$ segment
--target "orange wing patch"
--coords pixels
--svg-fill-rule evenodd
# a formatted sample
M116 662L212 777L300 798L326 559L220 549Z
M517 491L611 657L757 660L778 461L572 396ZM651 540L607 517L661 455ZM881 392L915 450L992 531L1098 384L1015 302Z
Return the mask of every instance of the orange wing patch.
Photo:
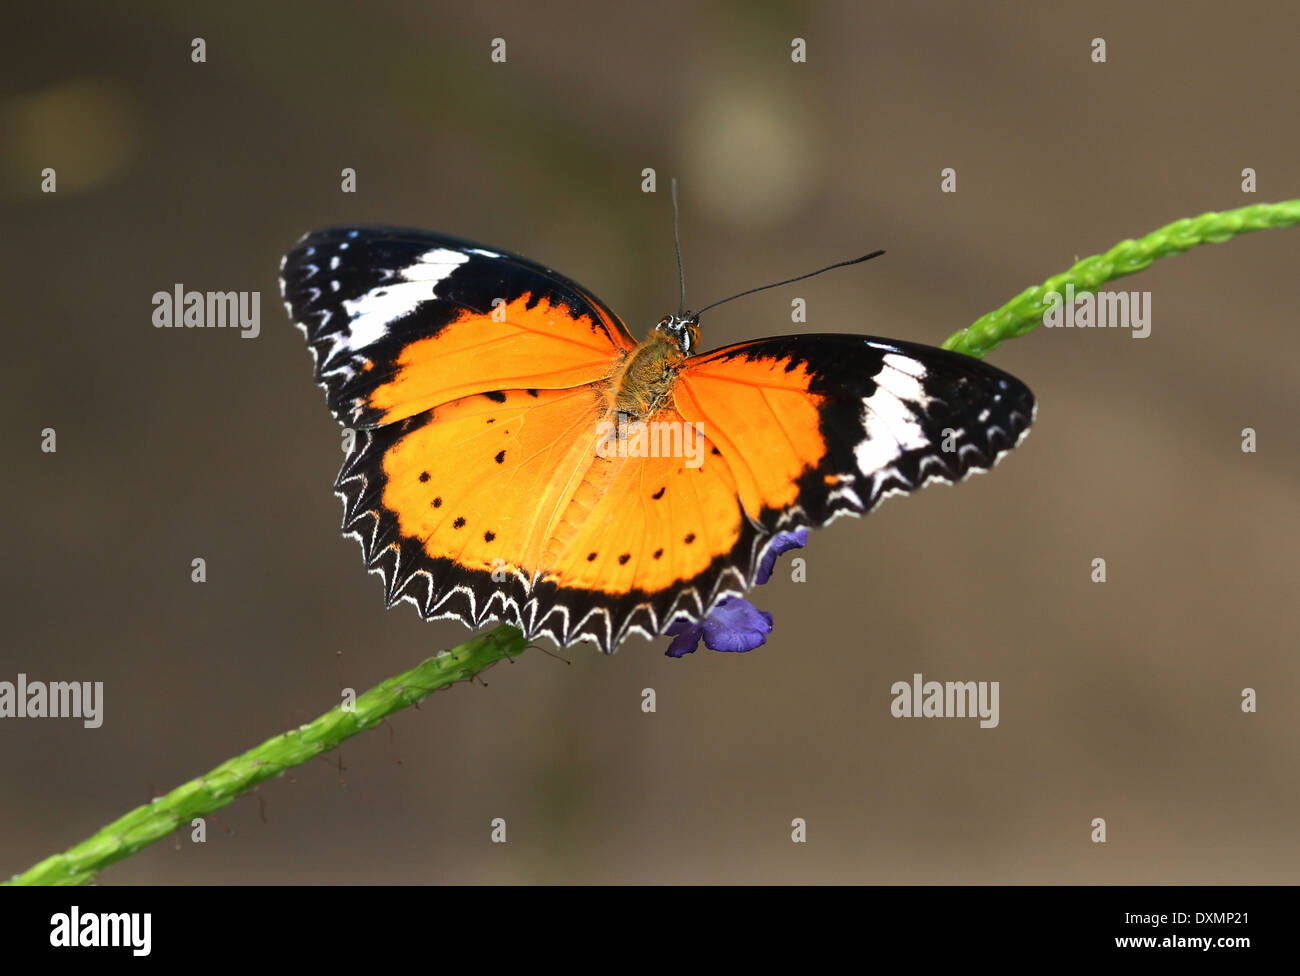
M560 586L620 595L636 592L653 593L664 591L702 574L715 559L732 551L742 533L742 514L736 500L736 482L728 465L711 451L712 443L702 440L702 463L695 467L683 457L594 457L581 489L575 495L566 516L567 535L552 549L544 567L548 578ZM672 410L662 410L651 422L684 425L684 417Z
M384 452L382 504L396 516L401 534L418 541L430 559L448 559L468 568L490 572L504 569L529 576L539 565L547 539L590 463L595 426L607 408L600 391L589 386L571 390L530 392L518 390L467 397L436 408L425 423L408 431Z
M622 595L636 591L657 592L701 574L717 556L730 552L741 535L741 516L731 469L703 443L704 463L693 467L682 457L603 457L597 430L608 409L606 395L595 387L561 391L516 391L466 398L433 410L428 422L407 432L384 453L382 504L396 516L401 535L418 541L429 559L448 559L468 569L489 572L505 570L529 580L540 577L559 586ZM674 411L662 411L655 422L685 423Z
M696 364L688 364L680 373L674 393L677 409L686 420L703 424L704 433L717 444L733 474L742 504L751 517L757 518L764 507L781 510L795 502L798 494L797 479L802 472L819 464L827 450L820 430L822 397L808 392L812 378L805 364L788 358L764 356L716 361L707 357Z
M613 322L604 319L599 325L586 315L575 317L567 305L524 294L486 314L466 310L430 337L412 341L400 352L392 378L372 391L367 406L381 412L380 423L391 423L470 395L508 389L554 390L574 387L606 379L615 372L621 358L618 352L631 348ZM620 347L611 349L612 337L617 337Z

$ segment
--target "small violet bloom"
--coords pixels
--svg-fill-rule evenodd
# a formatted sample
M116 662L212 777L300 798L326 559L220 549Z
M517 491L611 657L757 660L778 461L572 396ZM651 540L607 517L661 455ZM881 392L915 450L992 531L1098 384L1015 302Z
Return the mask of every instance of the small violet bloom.
M800 527L792 531L783 531L777 533L760 563L755 582L760 585L768 582L775 565L776 559L782 554L790 550L806 546L808 534L806 527Z
M772 615L756 608L743 597L727 597L721 601L698 623L679 620L670 625L665 634L675 637L666 652L667 656L680 657L695 651L702 636L707 647L715 651L734 652L750 651L764 643L773 626ZM777 533L759 565L755 580L756 584L765 584L770 578L777 558L786 551L807 545L807 528L801 527L793 531Z

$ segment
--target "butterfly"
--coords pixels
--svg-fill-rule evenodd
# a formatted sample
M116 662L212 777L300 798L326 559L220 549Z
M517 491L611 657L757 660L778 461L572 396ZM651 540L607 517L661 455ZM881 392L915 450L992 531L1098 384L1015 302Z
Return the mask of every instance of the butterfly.
M527 258L444 234L398 228L342 227L307 233L281 261L281 290L289 316L305 334L333 416L356 434L334 487L344 503L343 531L359 540L368 570L382 575L388 605L409 600L426 619L455 618L474 628L498 619L563 646L587 639L609 654L630 634L661 636L677 621L701 621L721 601L745 593L781 533L823 526L841 515L864 515L889 496L987 470L1022 440L1035 415L1034 397L1021 381L979 360L924 345L852 334L804 334L755 339L702 353L699 313L667 315L639 343L609 307L577 283Z

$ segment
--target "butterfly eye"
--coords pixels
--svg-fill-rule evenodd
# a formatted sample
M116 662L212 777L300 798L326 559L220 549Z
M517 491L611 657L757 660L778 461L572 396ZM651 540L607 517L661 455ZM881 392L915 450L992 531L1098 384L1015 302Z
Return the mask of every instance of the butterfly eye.
M698 343L700 335L698 321L693 318L683 319L670 314L656 324L655 330L670 336L684 355L689 355Z
M700 342L700 327L697 321L689 320L685 324L685 329L682 339L682 344L683 352L689 355Z

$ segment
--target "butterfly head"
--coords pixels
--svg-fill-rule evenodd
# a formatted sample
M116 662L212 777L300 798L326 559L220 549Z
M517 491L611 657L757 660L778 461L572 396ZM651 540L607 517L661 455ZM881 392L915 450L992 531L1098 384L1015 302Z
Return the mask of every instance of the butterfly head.
M683 356L689 356L698 347L700 340L700 329L698 313L686 316L670 315L666 316L656 324L655 331L662 334L673 341Z

